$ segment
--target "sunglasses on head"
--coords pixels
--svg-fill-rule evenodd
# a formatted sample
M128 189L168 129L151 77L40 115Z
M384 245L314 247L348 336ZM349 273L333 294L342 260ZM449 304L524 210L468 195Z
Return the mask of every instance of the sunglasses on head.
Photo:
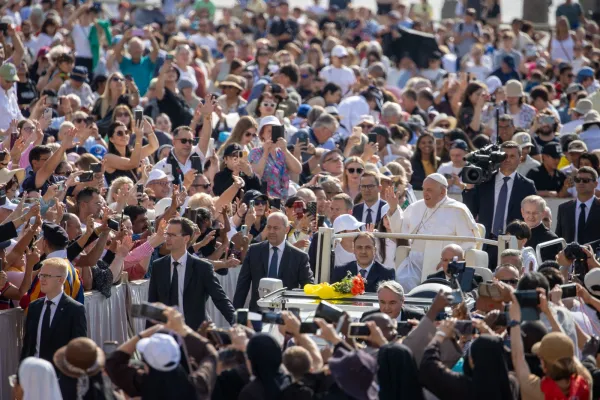
M584 183L586 184L594 181L593 179L589 178L584 178L574 177L574 179L573 179L575 183Z
M364 171L364 169L362 168L348 168L347 170L350 174L354 174L354 173L358 174L362 174Z
M195 144L196 140L194 139L190 139L185 138L181 139L174 139L179 141L184 145L189 143L190 144Z

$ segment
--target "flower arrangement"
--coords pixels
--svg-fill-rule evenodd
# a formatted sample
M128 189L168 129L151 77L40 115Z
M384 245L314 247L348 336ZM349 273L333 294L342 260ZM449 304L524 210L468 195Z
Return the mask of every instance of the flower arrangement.
M333 299L350 297L363 294L365 291L365 279L360 274L360 273L355 276L348 270L347 276L340 281L333 284L330 284L326 282L314 285L312 284L308 284L304 286L304 293L311 295L316 295L322 299Z

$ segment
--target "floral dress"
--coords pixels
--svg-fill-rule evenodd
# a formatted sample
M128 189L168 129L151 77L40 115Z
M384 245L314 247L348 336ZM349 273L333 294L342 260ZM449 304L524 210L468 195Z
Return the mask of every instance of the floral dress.
M283 199L287 197L289 182L290 178L288 169L286 163L284 154L279 148L277 150L275 159L272 155L268 157L261 180L263 184L267 186L267 194L269 197ZM251 150L248 157L249 162L254 165L258 164L263 155L264 149L260 147Z

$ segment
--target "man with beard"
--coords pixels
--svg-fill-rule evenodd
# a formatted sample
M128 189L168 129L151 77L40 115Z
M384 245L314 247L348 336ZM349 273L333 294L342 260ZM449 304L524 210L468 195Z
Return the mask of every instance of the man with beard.
M530 132L534 138L536 144L541 150L547 143L560 143L556 135L558 130L559 124L552 112L548 110L544 110L537 115L534 119Z

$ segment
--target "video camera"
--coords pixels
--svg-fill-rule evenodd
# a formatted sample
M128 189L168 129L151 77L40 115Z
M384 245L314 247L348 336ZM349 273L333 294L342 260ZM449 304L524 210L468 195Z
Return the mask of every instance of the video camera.
M491 144L487 146L466 155L463 159L469 163L469 165L465 166L461 172L462 181L466 184L479 184L488 181L499 166L506 158L506 153L502 152L497 144Z
M587 255L583 249L583 246L582 246L576 242L571 242L564 248L563 252L565 256L568 260L572 262L573 266L573 275L577 276L582 282L585 275L588 271Z

